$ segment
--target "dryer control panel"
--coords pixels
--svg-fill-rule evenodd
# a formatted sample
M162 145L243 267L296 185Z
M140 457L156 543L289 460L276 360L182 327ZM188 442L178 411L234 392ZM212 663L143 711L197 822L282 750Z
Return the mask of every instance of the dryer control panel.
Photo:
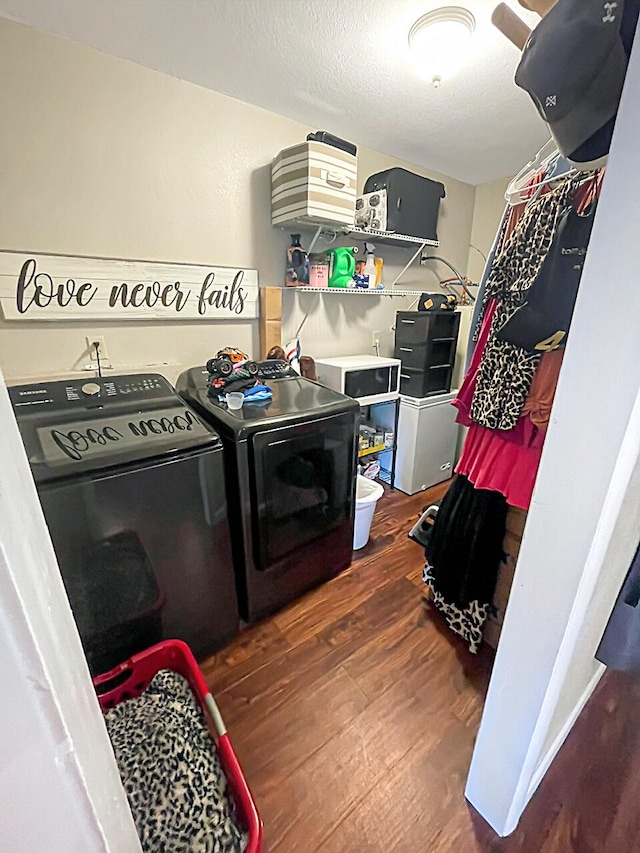
M287 361L278 359L273 359L260 362L259 364L258 377L264 381L280 379L299 375L292 369Z

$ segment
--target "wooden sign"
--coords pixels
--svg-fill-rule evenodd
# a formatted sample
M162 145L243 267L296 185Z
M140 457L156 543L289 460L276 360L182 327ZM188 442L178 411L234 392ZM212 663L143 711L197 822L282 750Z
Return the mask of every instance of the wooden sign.
M34 321L89 320L245 320L258 318L258 275L256 270L222 267L89 258L5 251L0 253L0 303L5 319Z

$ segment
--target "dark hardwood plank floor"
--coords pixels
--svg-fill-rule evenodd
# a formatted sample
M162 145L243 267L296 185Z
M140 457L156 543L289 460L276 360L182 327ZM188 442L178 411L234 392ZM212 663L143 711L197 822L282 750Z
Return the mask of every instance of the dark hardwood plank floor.
M428 853L629 853L640 850L640 813L636 793L640 784L640 683L627 676L608 675L581 717L513 835L500 840L463 798L464 786L492 664L492 651L485 647L477 657L469 654L464 644L447 630L438 613L422 601L422 550L405 537L422 507L443 496L447 484L411 498L387 491L378 504L370 544L357 555L351 568L270 618L244 631L235 641L201 666L221 709L265 822L266 853Z

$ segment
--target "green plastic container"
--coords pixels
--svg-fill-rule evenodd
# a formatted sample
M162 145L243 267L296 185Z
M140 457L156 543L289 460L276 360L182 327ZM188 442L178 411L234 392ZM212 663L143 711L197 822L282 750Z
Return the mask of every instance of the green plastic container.
M352 285L355 271L355 254L357 250L353 247L337 247L327 251L330 266L329 271L329 287L340 288L346 288Z

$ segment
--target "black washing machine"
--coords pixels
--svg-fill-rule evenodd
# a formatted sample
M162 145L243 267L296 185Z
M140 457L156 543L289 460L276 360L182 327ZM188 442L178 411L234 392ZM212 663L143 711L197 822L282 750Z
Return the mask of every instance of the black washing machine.
M184 404L164 377L152 374L109 377L84 382L60 381L11 387L9 391L69 599L92 673L103 672L142 649L164 638L183 638L198 657L216 650L239 632L239 618L226 505L223 448L217 433Z
M355 493L356 442L359 406L355 400L297 375L278 378L278 369L263 378L273 390L273 400L244 406L234 412L207 395L207 370L192 368L179 377L176 390L220 433L225 449L230 516L241 616L251 622L272 613L314 586L349 566L352 560Z

